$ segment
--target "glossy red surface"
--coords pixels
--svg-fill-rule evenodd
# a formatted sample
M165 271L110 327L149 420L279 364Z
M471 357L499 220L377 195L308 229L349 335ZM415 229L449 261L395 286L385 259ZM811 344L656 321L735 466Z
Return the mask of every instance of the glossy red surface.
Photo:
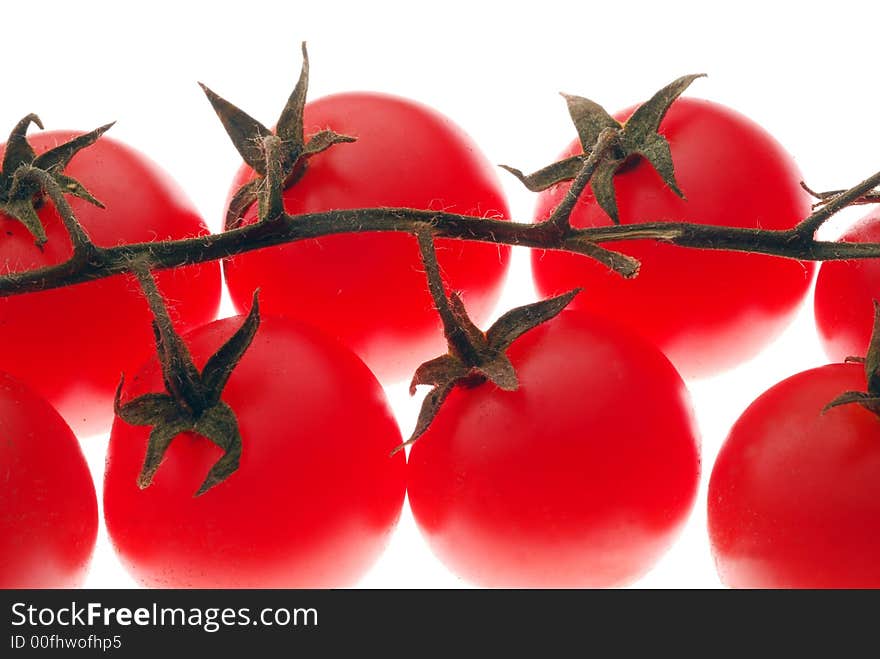
M113 417L112 398L121 373L148 358L155 348L150 311L133 276L115 277L39 293L0 298L0 343L8 347L0 357L0 367L31 386L53 404L80 437L108 431ZM67 197L76 217L96 245L107 247L128 243L188 237L209 233L206 226L182 191L151 161L134 149L105 136L73 158L65 173L80 182L107 207L103 210L78 198ZM156 273L157 284L167 299L177 328L182 332L214 319L219 308L221 281L218 263L208 263ZM39 210L49 240L40 251L22 224L0 213L0 273L14 272L61 263L72 255L69 237L51 201ZM28 138L38 154L78 135L69 131L36 132Z
M98 514L95 490L87 465L75 436L59 414L43 399L19 382L0 372L0 589L17 588L73 588L81 585L86 577L97 536Z
M880 566L876 559L880 546L880 446L878 442L879 418L857 405L846 405L821 413L824 406L848 390L864 391L866 386L863 367L857 364L832 364L800 373L780 382L763 394L737 420L719 454L709 483L708 510L709 533L718 572L725 585L746 588L880 588Z
M409 378L420 363L447 351L441 324L432 306L415 237L387 232L329 236L228 259L224 266L231 297L239 311L248 307L254 288L261 287L261 303L267 312L302 319L337 337L359 354L384 383ZM344 93L318 99L306 105L304 122L307 135L328 128L357 138L357 143L337 145L310 159L304 177L284 193L285 209L292 214L372 207L408 207L508 219L509 211L492 164L479 152L477 145L448 119L430 108L405 99L374 93ZM473 318L480 324L492 312L504 281L509 254L506 246L449 240L437 240L438 260L449 288L460 291ZM235 179L233 189L246 182L253 172L245 166ZM244 221L251 223L257 218L253 206Z
M402 439L378 381L352 352L312 329L285 319L264 317L254 341L230 378L222 397L237 414L243 445L240 468L225 481L198 497L194 496L207 472L223 453L212 442L191 433L175 437L151 486L141 491L136 485L150 428L131 426L117 418L111 435L104 486L104 512L110 537L124 565L138 581L147 586L188 588L239 587L286 588L351 586L366 572L384 548L400 514L405 491L404 454L388 455ZM185 337L200 369L210 355L240 326L241 318L218 320ZM126 387L125 398L163 389L158 364L153 361Z
M583 312L568 311L517 339L508 352L520 380L519 390L507 393L490 384L453 389L430 429L412 446L408 467L408 495L415 518L435 554L456 574L476 584L493 587L600 587L624 585L643 575L670 546L690 511L696 494L700 468L698 439L685 384L666 358L652 346L616 326Z
M544 296L554 295L579 285L585 289L573 305L615 320L635 330L660 347L686 378L712 375L752 357L786 327L809 289L814 265L770 256L683 248L656 241L607 242L605 246L631 255L642 261L639 277L627 281L597 262L568 253L533 251L532 266L537 289ZM771 136L751 120L723 106L703 100L683 98L673 103L659 130L669 140L677 181L687 200L676 197L646 160L638 160L614 177L621 224L676 221L769 229L788 229L810 214L810 199L799 184L801 177L793 160ZM575 227L605 226L612 223L588 190L576 207L570 220ZM568 183L552 187L540 195L535 214L537 220L546 219L565 194ZM568 156L582 151L576 141L561 155ZM627 117L632 110L618 114L618 120Z

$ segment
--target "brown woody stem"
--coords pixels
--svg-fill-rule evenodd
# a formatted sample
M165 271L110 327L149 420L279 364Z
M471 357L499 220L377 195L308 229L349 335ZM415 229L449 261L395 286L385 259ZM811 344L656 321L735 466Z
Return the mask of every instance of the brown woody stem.
M614 144L618 131L612 128L605 128L600 133L593 149L585 161L578 175L574 178L563 199L546 221L564 232L571 228L570 217L577 201L586 188L593 176L597 167L603 160L609 148Z
M282 140L273 134L264 138L263 144L266 155L266 175L262 182L263 188L259 195L259 222L270 222L276 220L284 215L283 198L284 176L281 165L283 161L282 152L284 146Z
M833 215L844 208L859 202L867 194L880 184L880 171L851 188L828 198L827 202L822 205L808 217L796 226L795 230L801 238L807 241L811 240L819 227Z
M416 233L422 258L425 269L429 289L437 311L443 323L444 334L450 345L457 354L472 357L473 349L468 337L453 313L445 289L437 258L433 236L430 231L423 230Z
M164 299L149 268L142 262L134 262L132 267L153 316L153 324L158 356L163 368L164 380L168 393L192 415L201 414L207 406L207 402L197 383L199 375L186 346L174 327Z
M562 233L546 223L530 224L489 219L442 212L401 208L374 208L332 211L294 216L283 214L276 221L258 223L215 234L180 240L129 244L106 248L93 245L85 238L80 248L89 258L75 258L58 265L0 276L0 297L52 289L134 271L131 264L139 263L153 271L216 260L272 246L334 234L383 231L403 232L413 234L428 231L436 238L453 238L576 253L597 259L625 276L634 276L639 264L631 257L600 247L601 243L634 240L657 240L684 247L758 253L799 260L823 261L874 258L880 257L880 243L857 243L818 241L813 238L816 229L833 214L880 184L879 172L856 186L837 196L794 228L787 230L768 230L672 222L660 222L575 229ZM78 226L56 185L48 184L46 188L76 240Z
M272 246L329 235L374 231L393 231L413 234L428 229L435 237L454 238L543 249L567 251L603 259L609 254L623 257L622 262L632 264L632 258L599 247L597 243L637 240L659 240L684 247L760 253L799 260L842 260L880 257L880 243L843 243L803 239L803 233L793 230L777 231L670 222L661 222L574 230L565 237L546 231L545 225L502 221L440 212L397 208L371 208L333 211L292 217L284 214L277 222L254 224L222 233L172 241L137 243L106 248L95 246L90 259L0 276L0 297L52 289L132 272L131 262L147 263L153 271L216 260Z

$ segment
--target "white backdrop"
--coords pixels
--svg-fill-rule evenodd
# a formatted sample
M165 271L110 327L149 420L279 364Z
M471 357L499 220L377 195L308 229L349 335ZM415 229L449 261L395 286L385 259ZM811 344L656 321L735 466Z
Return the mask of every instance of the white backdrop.
M491 160L531 171L550 162L574 136L559 90L590 97L613 111L647 98L656 89L684 73L707 72L687 93L728 104L759 122L793 153L808 182L817 189L845 188L880 168L880 133L877 129L876 68L880 5L862 2L804 3L797 9L767 3L646 2L608 3L543 1L532 5L488 2L400 3L266 2L252 0L234 3L101 3L79 2L3 3L3 92L0 104L0 131L29 112L37 112L48 128L89 129L115 119L112 135L150 154L185 188L212 228L218 230L229 183L240 161L195 81L201 80L266 123L273 123L299 72L299 41L308 40L311 59L311 97L353 89L393 92L427 103L450 116L474 137ZM691 386L703 436L703 480L697 504L683 536L656 568L636 585L642 587L718 587L705 530L705 487L714 457L731 422L755 396L782 377L823 362L807 306L789 331L765 352L742 368ZM387 552L361 584L367 587L465 587L431 556L406 510ZM88 587L134 586L117 561L102 529ZM533 298L525 252L518 252L500 310ZM530 219L534 197L506 174L502 178L515 219ZM400 387L388 391L405 436L411 430L417 406ZM100 492L106 438L92 438L83 443ZM855 210L822 229L831 237L860 213Z

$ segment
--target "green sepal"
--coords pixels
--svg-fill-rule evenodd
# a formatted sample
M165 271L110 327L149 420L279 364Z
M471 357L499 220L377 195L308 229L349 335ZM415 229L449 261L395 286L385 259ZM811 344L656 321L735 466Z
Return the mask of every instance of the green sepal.
M306 144L302 152L304 158L310 157L324 151L337 144L357 142L355 137L337 133L331 130L322 130L312 136Z
M529 175L525 175L521 170L505 165L499 166L512 174L531 192L540 192L549 188L556 184L573 179L583 167L585 156L580 154L551 164Z
M276 125L276 135L298 152L302 151L305 142L303 120L303 113L307 97L309 78L309 61L305 41L301 44L302 62L299 78L280 115Z
M91 131L80 135L37 156L33 161L34 166L53 173L63 171L78 152L94 143L116 123L110 122Z
M410 384L410 395L414 394L418 385L427 385L432 387L423 401L415 427L408 440L396 448L395 452L413 443L427 431L447 397L456 386L480 386L487 381L506 391L518 390L519 382L515 369L505 352L515 339L561 313L581 289L576 289L559 296L515 308L505 313L484 333L475 326L468 316L460 297L454 293L449 296L450 307L462 333L468 338L469 350L465 351L454 347L451 340L448 353L428 361L419 366Z
M309 158L337 144L354 142L356 138L336 133L331 130L323 130L306 139L304 132L303 114L308 90L309 74L309 63L306 44L302 43L302 67L296 84L279 116L274 133L248 114L200 83L234 145L246 163L261 177L265 177L268 171L267 158L275 157L285 189L296 183L302 176ZM249 208L261 198L262 179L255 179L244 184L235 192L227 210L224 228L228 230L239 226L242 218ZM272 134L282 141L282 148L274 155L267 154L263 141Z
M260 324L259 289L253 292L251 308L243 323L229 339L211 357L207 362L201 373L201 383L206 392L207 403L212 406L220 401L220 396L235 368L253 341Z
M873 300L873 327L868 349L864 358L855 356L846 358L845 363L859 363L863 365L867 384L867 392L852 391L844 392L826 405L822 411L824 413L831 409L842 406L856 403L880 418L880 302Z
M409 385L409 395L415 395L417 386L424 385L435 387L442 384L452 378L458 379L466 376L469 370L458 357L451 354L444 354L421 364L417 369Z
M40 219L34 207L34 202L30 199L15 199L0 205L0 212L5 214L19 221L33 237L35 245L40 248L47 242L47 235Z
M272 134L270 130L258 121L214 92L204 84L199 83L229 136L234 146L246 163L259 174L265 175L265 155L262 148L262 138Z
M47 242L47 236L37 213L45 197L42 185L34 180L34 170L39 170L56 183L63 192L83 199L102 209L103 205L77 180L64 174L63 170L77 153L92 144L114 124L107 124L87 133L80 135L37 156L25 136L31 123L42 129L43 125L37 115L29 114L19 121L10 134L0 170L0 212L19 221L34 238L35 245L40 249Z
M873 300L873 321L872 332L865 358L864 364L866 376L868 392L873 395L880 396L880 302Z
M668 141L658 133L660 124L674 101L697 79L706 74L691 74L680 77L660 90L648 101L637 108L632 115L625 123L619 139L626 157L640 155L646 158L656 170L666 184L680 197L685 197L675 179L673 162Z
M26 132L32 123L43 129L43 124L36 114L31 113L27 115L17 123L11 132L7 141L2 166L2 172L10 176L20 166L24 164L32 164L36 158L35 153L26 138Z
M54 174L53 178L61 187L64 192L84 200L99 208L104 209L105 205L91 194L85 187L74 178L61 174Z
M264 179L260 178L255 178L240 186L233 195L226 213L224 228L227 230L238 228L245 213L259 198L259 192Z
M600 105L591 100L578 96L563 94L562 95L566 102L570 117L577 131L584 153L589 153L598 139L600 134L605 128L620 129L622 125L607 113Z
M402 450L407 446L411 445L423 435L428 429L441 408L443 403L448 396L458 383L459 380L454 380L450 379L439 383L433 387L426 395L422 403L414 430L406 441L400 444L391 451L392 456Z
M590 186L597 203L605 212L615 225L619 225L620 221L614 184L614 178L621 162L612 160L604 160L597 167L590 182Z
M200 496L210 489L222 483L239 468L242 449L242 440L236 416L231 408L224 401L219 401L201 415L194 425L193 431L210 440L224 451L223 456L214 464L197 492L195 496Z
M174 400L169 394L161 393L148 393L129 401L125 405L121 404L121 393L125 378L122 378L117 388L114 400L114 410L116 415L131 425L147 425L155 420L168 421L178 415L178 407Z
M152 426L142 469L137 481L139 487L146 488L151 484L164 456L175 437L186 432L193 432L210 441L223 450L223 456L213 465L195 496L199 496L223 482L238 469L242 450L242 440L237 419L232 409L221 398L222 392L235 368L254 339L260 323L258 294L255 290L251 309L239 328L208 360L201 372L196 368L186 345L169 325L166 311L153 323L158 355L166 392L144 394L123 404L121 400L124 379L119 382L114 401L114 408L118 417L131 425Z
M610 128L616 132L616 140L611 144L593 173L590 186L597 203L615 224L620 223L613 178L624 164L633 157L642 157L656 170L666 185L678 196L685 197L676 180L670 146L666 138L658 133L660 124L674 101L687 89L692 82L705 74L691 74L679 78L664 87L634 111L631 117L622 124L609 115L600 105L586 98L563 94L584 153L558 161L527 176L515 168L502 166L518 178L530 191L540 192L560 182L574 179L581 170L585 157L590 154L603 131Z
M645 139L652 134L656 134L663 119L674 101L697 79L707 74L689 74L678 78L654 94L649 100L638 107L624 124L622 143L634 146L644 143Z
M181 420L175 420L165 423L155 422L151 424L153 426L150 432L144 461L137 479L137 486L141 489L145 489L150 486L172 441L179 435L192 429L192 424Z
M646 137L645 143L635 152L646 159L658 173L666 185L680 198L684 198L684 194L679 187L675 178L673 161L670 147L668 141L662 136L655 133Z
M868 393L854 391L850 391L842 394L823 407L822 414L834 408L851 404L857 404L876 415L880 415L880 396L876 396Z
M504 352L498 352L493 359L488 360L479 366L474 368L475 373L481 376L486 380L491 382L503 390L508 391L516 391L519 387L519 382L515 369L507 356Z
M580 292L580 287L554 297L511 309L498 318L486 333L488 343L497 350L505 350L518 338L533 328L553 318L563 311Z

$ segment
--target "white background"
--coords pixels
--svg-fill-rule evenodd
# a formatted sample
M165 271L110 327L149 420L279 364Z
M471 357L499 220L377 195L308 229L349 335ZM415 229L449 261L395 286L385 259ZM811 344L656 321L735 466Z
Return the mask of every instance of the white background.
M233 3L4 3L0 15L3 26L0 126L10 127L28 112L37 112L48 128L89 129L115 119L112 135L150 154L185 188L212 228L218 230L229 183L240 161L195 81L201 80L267 124L273 123L299 72L299 41L308 40L312 65L311 97L354 89L391 92L415 98L449 115L474 137L491 160L530 171L549 163L574 136L559 90L587 96L613 111L647 98L654 90L684 73L707 72L687 93L725 103L757 120L794 154L807 181L819 190L850 186L880 168L876 66L880 5L867 2L799 3L796 9L771 3L593 2L480 3L476 2L402 3L265 2L246 0ZM691 386L703 435L704 470L700 494L690 521L678 543L637 587L718 587L705 532L705 487L713 460L731 422L756 395L783 377L822 362L808 304L788 332L756 359L735 371ZM406 510L386 554L361 583L369 587L465 587L431 556ZM118 564L102 528L88 587L126 587L134 584ZM525 252L517 252L502 309L533 299ZM531 218L533 196L504 174L514 219ZM401 387L389 391L405 436L412 428L416 407ZM106 437L83 442L100 493ZM824 235L834 236L860 212L849 212L825 228Z

